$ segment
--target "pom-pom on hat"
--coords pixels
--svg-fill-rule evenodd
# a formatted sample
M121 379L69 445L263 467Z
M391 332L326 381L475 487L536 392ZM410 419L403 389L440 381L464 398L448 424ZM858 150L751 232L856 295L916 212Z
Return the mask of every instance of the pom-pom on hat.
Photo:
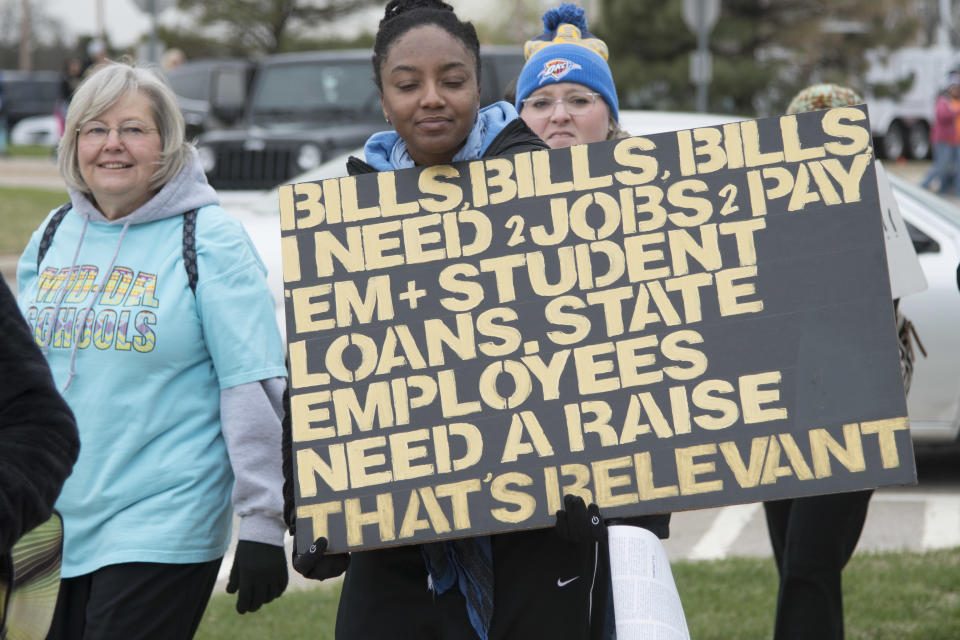
M618 101L611 73L607 63L608 51L606 44L589 33L583 9L569 3L563 3L559 7L549 10L543 15L544 33L524 44L524 54L527 60L518 78L515 105L518 111L522 109L522 101L540 87L559 82L572 82L581 84L601 95L608 106L614 119L618 121Z
M791 101L787 109L786 114L793 114L859 104L865 101L852 89L831 83L813 84L800 91Z

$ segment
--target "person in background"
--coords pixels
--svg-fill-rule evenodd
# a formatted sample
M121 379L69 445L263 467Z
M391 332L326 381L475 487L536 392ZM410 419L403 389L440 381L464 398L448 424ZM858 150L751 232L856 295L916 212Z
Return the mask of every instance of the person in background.
M5 281L0 276L0 626L11 638L28 628L46 634L53 613L55 593L45 596L29 590L30 581L57 580L59 545L52 547L37 543L49 530L33 540L24 541L18 554L16 545L24 535L51 519L54 503L79 454L79 439L74 416L56 389L48 366ZM15 606L16 591L21 585L25 589L20 599L30 603L26 608ZM55 530L60 531L58 520Z
M83 64L82 77L87 78L102 66L108 62L107 53L107 47L104 41L99 38L93 38L88 42L86 50L86 57Z
M7 555L15 542L25 533L49 518L55 501L78 455L79 441L76 424L73 414L56 389L49 368L6 283L0 277L0 559Z
M143 638L187 639L194 636L229 544L234 511L241 521L227 592L237 592L237 611L254 611L282 593L288 580L283 541L280 408L286 375L281 340L262 263L240 224L219 207L217 194L207 183L193 147L184 140L184 123L173 92L150 70L108 62L82 83L71 101L58 157L60 172L68 187L70 203L51 213L32 236L18 263L19 302L67 403L77 417L82 453L56 504L64 523L62 578L50 639Z
M337 615L336 636L337 640L417 639L600 638L606 603L606 582L597 579L598 544L603 531L595 507L567 497L556 527L367 551L324 555L328 541L319 537L310 553L294 556L294 567L308 577L324 579L346 571ZM357 174L471 160L544 149L546 145L519 119L513 106L503 101L479 110L481 74L478 37L472 24L460 21L448 4L435 0L393 0L387 4L374 43L373 70L386 121L394 130L377 133L365 143L364 160L350 158L347 171ZM293 487L290 424L284 423L285 502L293 530Z
M13 580L55 580L59 569L58 562L49 562L58 550L45 551L43 544L36 544L36 540L24 543L21 565L17 566L16 544L28 533L51 518L54 503L77 458L79 447L79 438L73 414L56 389L47 364L5 281L0 276L0 627L13 637L27 628L43 634L48 629L55 602L53 598L25 591L30 604L26 609L11 604L16 588Z
M608 51L605 43L588 32L583 9L572 4L565 3L543 15L544 33L524 44L525 63L518 78L515 96L515 106L528 126L553 149L626 137L619 125L618 97L607 61Z
M841 574L855 549L865 522L872 489L765 502L764 508L768 530L779 575L779 583L773 640L801 639L842 640L844 633ZM792 114L864 103L863 99L851 89L833 84L815 84L801 91L791 101L785 113ZM909 377L904 378L905 391L909 389Z
M533 131L554 149L628 137L618 124L618 99L608 61L607 45L588 31L584 10L570 3L565 3L543 14L544 33L524 44L525 63L518 77L514 101L521 117ZM607 524L627 524L648 529L662 539L669 537L670 513L612 520L607 520ZM605 637L615 637L613 599L609 597Z
M77 57L71 56L64 62L60 77L60 81L58 101L55 110L55 115L58 125L58 138L62 136L64 131L64 121L68 107L73 95L79 86L83 79L83 66L81 61Z
M184 52L178 48L172 48L165 51L162 56L161 65L162 70L166 73L182 65L186 59Z
M950 192L960 196L960 125L960 74L951 74L948 86L938 97L935 104L934 124L930 134L933 145L933 163L921 183L924 188L929 188L935 179L938 184L938 192L942 194Z
M1 69L0 71L0 156L4 156L7 155L8 140L6 108L4 102L3 74Z

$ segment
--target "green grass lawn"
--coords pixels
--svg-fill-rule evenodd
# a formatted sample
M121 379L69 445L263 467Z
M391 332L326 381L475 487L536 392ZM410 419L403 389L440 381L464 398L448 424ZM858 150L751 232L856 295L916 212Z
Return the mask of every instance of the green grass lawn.
M12 157L48 157L51 155L52 151L51 147L43 145L10 145L7 150L8 155Z
M857 554L844 572L844 595L847 639L853 640L957 640L960 636L960 553L959 549L921 553ZM772 637L777 581L772 558L736 558L709 562L675 562L672 567L693 640L764 640ZM289 593L254 614L238 615L233 608L236 597L218 595L213 598L196 636L198 640L235 639L332 638L340 585L321 585L317 589Z
M66 202L68 198L66 191L28 188L0 187L0 254L8 254L19 255L29 240L30 236L39 226L50 210Z

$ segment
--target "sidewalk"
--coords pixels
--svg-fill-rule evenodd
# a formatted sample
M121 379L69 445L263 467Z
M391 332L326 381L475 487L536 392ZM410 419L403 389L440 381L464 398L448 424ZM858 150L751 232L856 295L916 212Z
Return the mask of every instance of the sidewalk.
M9 187L27 187L49 189L66 190L65 184L59 174L56 163L52 158L36 157L0 157L0 186Z

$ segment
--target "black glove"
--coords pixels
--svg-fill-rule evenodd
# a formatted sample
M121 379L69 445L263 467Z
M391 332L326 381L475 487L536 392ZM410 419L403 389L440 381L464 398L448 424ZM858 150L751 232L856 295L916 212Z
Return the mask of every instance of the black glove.
M324 554L328 544L326 537L318 537L306 554L298 554L295 549L292 556L292 563L295 570L305 577L310 579L321 580L338 576L345 572L350 562L350 553Z
M287 586L288 578L284 547L240 539L237 546L226 590L230 594L238 592L236 608L240 614L256 611L264 604L280 596Z
M606 526L600 514L597 505L592 503L587 507L580 496L572 495L564 495L564 508L556 512L556 523L555 528L558 535L563 539L573 542L598 541L605 540L607 535Z

